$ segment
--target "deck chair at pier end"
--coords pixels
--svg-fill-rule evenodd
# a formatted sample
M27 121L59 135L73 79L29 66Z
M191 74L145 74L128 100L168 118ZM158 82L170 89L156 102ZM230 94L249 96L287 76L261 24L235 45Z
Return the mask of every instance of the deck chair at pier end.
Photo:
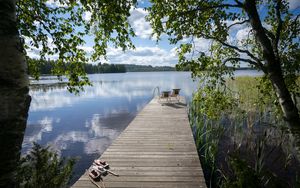
M171 91L162 91L160 96L159 97L159 102L161 102L161 100L165 100L165 102L170 102L170 95Z
M170 96L171 101L173 99L177 100L178 103L180 100L180 96L179 95L180 89L172 89L172 92Z

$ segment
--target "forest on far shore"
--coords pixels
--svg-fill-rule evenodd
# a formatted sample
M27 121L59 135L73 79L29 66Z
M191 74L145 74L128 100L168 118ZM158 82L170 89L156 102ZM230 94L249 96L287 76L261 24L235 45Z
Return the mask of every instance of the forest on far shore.
M177 70L173 67L169 66L157 66L145 65L125 64L109 64L105 63L91 64L87 63L83 64L85 70L87 74L104 73L115 73L136 72L146 72L165 71L175 71ZM53 68L56 62L57 61L51 60L28 59L29 69L29 74L32 75L34 71L34 70L30 69L31 65L38 65L39 73L43 75L51 75L52 73ZM65 64L66 68L69 64Z

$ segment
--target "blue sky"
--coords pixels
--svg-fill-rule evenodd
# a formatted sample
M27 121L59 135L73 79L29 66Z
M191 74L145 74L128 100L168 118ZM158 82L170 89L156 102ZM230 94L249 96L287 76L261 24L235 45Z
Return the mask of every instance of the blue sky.
M163 65L171 66L175 66L178 60L175 45L169 45L169 43L166 36L163 36L157 44L155 39L151 37L152 29L149 23L145 20L145 16L149 13L143 8L150 6L148 0L138 0L138 7L131 10L131 16L129 17L129 21L137 36L131 39L136 48L135 50L128 50L124 52L120 49L109 46L107 50L107 60L102 59L102 63L103 62L118 64L138 64L142 65L165 66ZM241 25L231 30L230 40L235 40L239 41L246 37L249 32L249 27L246 25ZM203 39L196 39L195 44L198 51L206 52L211 43L211 41ZM85 37L86 44L80 48L84 49L89 55L93 51L92 47L93 45L93 41L92 37ZM299 11L300 5L300 0L289 0L290 4L290 9ZM27 51L28 55L32 57L38 57L38 49L32 49ZM57 5L57 2L54 0L48 0L49 5ZM85 18L88 22L89 18L89 13L85 13ZM51 45L51 39L49 39L49 45ZM53 59L57 58L54 54Z

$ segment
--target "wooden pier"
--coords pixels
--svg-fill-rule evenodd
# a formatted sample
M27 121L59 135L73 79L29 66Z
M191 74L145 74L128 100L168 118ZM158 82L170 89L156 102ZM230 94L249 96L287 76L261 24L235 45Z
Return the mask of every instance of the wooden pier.
M128 126L125 130L102 155L100 159L107 161L110 165L112 171L120 175L117 177L110 175L104 177L104 183L106 188L115 187L113 188L130 187L159 187L163 188L174 187L186 188L195 187L206 187L202 169L199 160L191 129L189 125L186 106L183 98L178 102L170 102L160 101L153 99L136 117ZM87 172L71 187L76 188L95 188L96 186L90 182Z

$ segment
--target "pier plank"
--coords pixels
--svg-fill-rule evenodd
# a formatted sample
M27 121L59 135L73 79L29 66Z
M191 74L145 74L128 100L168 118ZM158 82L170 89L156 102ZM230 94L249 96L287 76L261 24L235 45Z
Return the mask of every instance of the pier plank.
M181 187L201 187L206 188L205 182L202 169L199 160L191 129L188 121L187 110L184 99L180 98L180 103L165 103L161 104L157 99L153 99L136 117L123 132L102 155L99 159L107 161L110 165L112 171L120 175L119 177L109 175L104 178L105 187L111 187L115 188L124 187ZM96 186L90 182L87 172L71 187L78 188L94 188Z

